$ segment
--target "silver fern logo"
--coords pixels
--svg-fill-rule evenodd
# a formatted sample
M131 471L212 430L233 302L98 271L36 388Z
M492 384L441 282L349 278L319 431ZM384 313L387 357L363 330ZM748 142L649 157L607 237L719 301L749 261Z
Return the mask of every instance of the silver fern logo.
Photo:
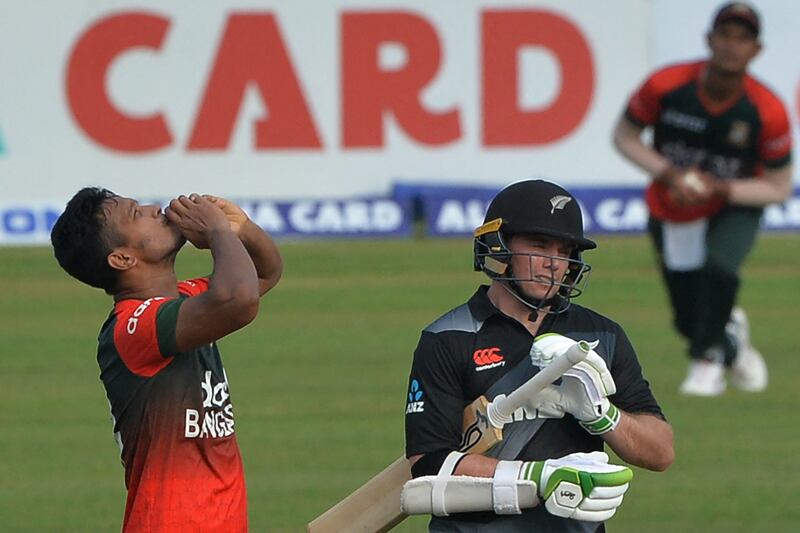
M556 209L563 210L565 207L572 199L570 196L558 195L551 198L550 201L552 207L551 212L552 215Z

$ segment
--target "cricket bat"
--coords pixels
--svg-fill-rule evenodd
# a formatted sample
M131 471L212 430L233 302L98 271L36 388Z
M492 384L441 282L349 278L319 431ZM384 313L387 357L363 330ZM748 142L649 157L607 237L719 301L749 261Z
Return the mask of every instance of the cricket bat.
M385 469L337 504L308 524L307 533L333 533L338 532L379 533L388 531L407 517L400 511L400 499L404 483L412 478L410 466L405 456L401 456ZM589 343L580 340L565 353L555 359L512 393L496 402L490 402L482 395L464 409L461 451L478 454L485 452L503 439L502 426L511 421L514 412L529 402L546 387L555 381L574 365L586 358L593 346Z

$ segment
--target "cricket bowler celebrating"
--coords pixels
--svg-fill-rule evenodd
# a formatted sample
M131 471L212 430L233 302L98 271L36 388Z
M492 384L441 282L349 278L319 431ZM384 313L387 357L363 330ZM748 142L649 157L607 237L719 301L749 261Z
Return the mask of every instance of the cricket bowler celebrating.
M218 197L193 195L174 199L164 213L157 205L143 205L100 188L83 188L69 202L53 228L51 238L56 259L66 272L88 285L103 289L114 298L114 307L99 332L98 362L112 413L115 437L120 447L128 493L122 531L156 533L196 532L241 533L248 529L245 479L235 432L229 385L215 341L251 322L258 315L259 297L276 285L282 273L282 262L275 244L237 205ZM212 276L178 282L174 268L175 257L187 239L199 248L209 248L215 262Z
M413 357L406 411L406 453L415 479L407 483L403 492L403 509L409 513L431 512L430 532L512 532L551 531L584 532L604 531L603 522L614 514L633 474L628 467L608 464L608 457L602 450L607 443L626 463L662 472L674 459L672 431L644 378L633 347L620 325L591 310L573 303L590 268L582 259L582 253L597 246L584 236L581 211L574 197L562 187L544 180L528 180L508 186L491 201L484 224L475 231L474 248L475 269L487 274L492 283L480 287L467 303L458 306L424 329ZM590 354L501 423L503 439L484 454L469 453L468 436L462 436L463 409L481 395L491 402L500 402L551 362L574 349L576 344L592 347Z

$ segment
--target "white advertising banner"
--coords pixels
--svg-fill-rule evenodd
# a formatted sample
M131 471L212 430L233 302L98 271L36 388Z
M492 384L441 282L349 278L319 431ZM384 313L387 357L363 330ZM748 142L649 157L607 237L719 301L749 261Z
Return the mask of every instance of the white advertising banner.
M166 197L190 191L210 191L229 196L279 199L330 198L386 194L397 179L443 183L505 184L524 177L543 176L568 183L637 181L637 173L610 149L610 130L629 92L647 70L648 3L639 0L503 2L470 0L432 2L421 0L371 1L98 1L8 1L0 18L0 66L4 75L0 90L0 189L3 202L39 200L64 202L82 185L99 184L128 196Z
M99 185L129 197L163 200L192 191L213 193L245 202L264 226L280 235L405 235L415 213L410 199L395 199L397 184L496 189L519 178L544 177L577 188L642 187L647 179L611 148L611 131L630 93L658 66L706 56L705 35L718 2L713 0L544 0L538 1L312 0L122 1L3 0L0 25L0 244L46 244L50 228L65 202L82 186ZM755 1L762 15L764 48L752 71L782 97L789 110L798 147L798 79L795 22L800 19L800 3ZM773 209L768 228L797 228L797 195L791 208ZM643 219L636 202L626 223L604 225L606 231L639 231Z

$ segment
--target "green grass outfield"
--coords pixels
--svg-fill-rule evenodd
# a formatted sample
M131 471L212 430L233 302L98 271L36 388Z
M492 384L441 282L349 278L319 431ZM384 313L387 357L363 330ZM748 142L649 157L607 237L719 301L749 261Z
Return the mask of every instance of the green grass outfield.
M287 243L282 246L286 267L282 282L264 301L257 322L220 343L231 384L248 484L252 532L302 531L307 522L352 491L402 453L405 398L411 355L421 328L469 296L484 277L472 271L469 239ZM586 294L578 300L621 322L631 337L656 394L676 432L677 461L667 473L655 474L638 470L624 504L608 529L620 532L709 532L796 531L800 520L800 308L800 248L797 235L763 236L746 265L741 301L751 317L754 343L765 353L772 374L769 391L754 396L730 389L723 397L710 399L684 398L675 393L685 371L682 343L669 326L669 313L648 243L642 238L599 238L600 249L585 255L594 268ZM95 359L96 334L111 305L107 296L72 281L59 270L48 249L0 248L0 530L7 532L118 532L124 505L123 475ZM206 255L188 250L179 259L180 276L204 275L209 265ZM398 531L424 531L425 519L407 520Z

